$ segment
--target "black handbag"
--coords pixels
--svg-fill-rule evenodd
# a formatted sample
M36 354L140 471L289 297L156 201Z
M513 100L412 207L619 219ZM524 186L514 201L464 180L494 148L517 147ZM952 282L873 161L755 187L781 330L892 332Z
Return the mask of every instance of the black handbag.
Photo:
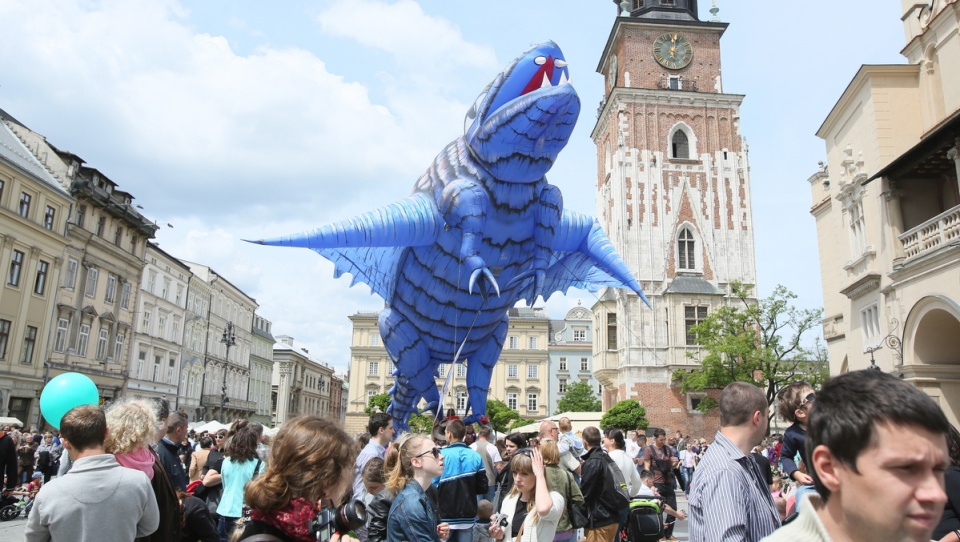
M572 502L572 494L570 490L570 484L576 483L571 473L567 472L568 482L566 500L567 498L567 507L568 517L573 529L579 529L584 527L587 525L588 521L586 510L584 505L577 505Z

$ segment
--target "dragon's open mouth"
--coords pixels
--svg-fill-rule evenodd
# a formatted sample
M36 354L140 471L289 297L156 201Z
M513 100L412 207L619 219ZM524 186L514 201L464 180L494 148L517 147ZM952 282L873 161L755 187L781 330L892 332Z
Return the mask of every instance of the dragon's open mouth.
M557 86L569 83L570 81L564 69L567 65L566 61L559 59L554 59L553 56L539 56L534 60L540 67L531 78L525 88L521 91L520 96L525 95L538 89L553 86L552 81L555 69L561 69L560 79Z

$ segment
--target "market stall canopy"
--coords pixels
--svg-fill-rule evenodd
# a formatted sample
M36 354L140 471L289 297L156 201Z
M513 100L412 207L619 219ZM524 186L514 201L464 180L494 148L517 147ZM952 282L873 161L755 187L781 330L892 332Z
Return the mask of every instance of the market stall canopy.
M18 418L14 417L0 417L0 426L5 426L10 425L8 426L17 425L22 427L25 425Z

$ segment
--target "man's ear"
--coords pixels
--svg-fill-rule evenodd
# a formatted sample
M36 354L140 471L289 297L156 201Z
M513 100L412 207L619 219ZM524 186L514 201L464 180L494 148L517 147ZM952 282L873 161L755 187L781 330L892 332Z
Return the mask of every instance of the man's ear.
M72 444L64 437L62 435L60 438L62 447L66 450L72 450L73 448Z
M817 477L824 486L832 493L836 492L841 486L841 470L846 468L840 461L825 445L818 445L813 451L811 458L812 465Z

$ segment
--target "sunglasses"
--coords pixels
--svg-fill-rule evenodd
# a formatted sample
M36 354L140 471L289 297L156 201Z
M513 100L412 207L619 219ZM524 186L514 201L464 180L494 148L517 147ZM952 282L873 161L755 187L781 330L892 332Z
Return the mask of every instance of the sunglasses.
M435 459L439 458L441 454L441 450L437 447L433 447L432 449L413 457L419 458L424 456L428 454L432 454Z
M803 408L806 404L811 402L814 401L816 395L815 392L812 392L805 397L803 399L798 406L797 409L799 409Z
M216 438L216 440L222 440L226 437L223 435L218 435L214 438Z
M514 456L518 455L522 455L533 458L532 457L533 451L531 448L523 448L514 452Z

